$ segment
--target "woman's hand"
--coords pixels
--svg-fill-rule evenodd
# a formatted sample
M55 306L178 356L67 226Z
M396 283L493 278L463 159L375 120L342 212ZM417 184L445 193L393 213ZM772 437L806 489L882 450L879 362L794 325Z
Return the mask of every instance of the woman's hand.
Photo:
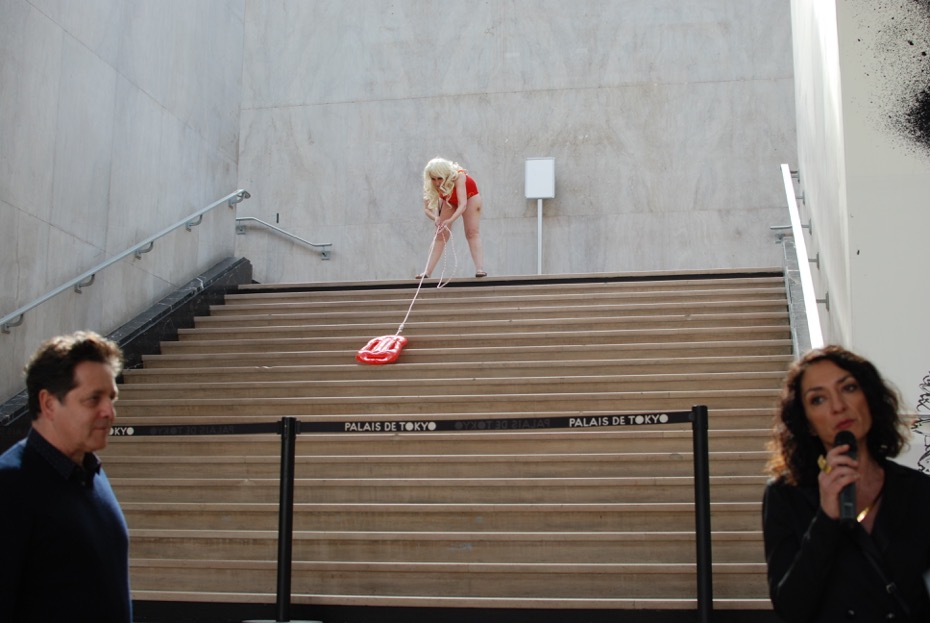
M839 494L846 486L859 480L860 476L858 470L859 462L848 455L849 445L837 445L829 451L824 459L818 479L821 507L826 515L833 519L839 519L840 513Z

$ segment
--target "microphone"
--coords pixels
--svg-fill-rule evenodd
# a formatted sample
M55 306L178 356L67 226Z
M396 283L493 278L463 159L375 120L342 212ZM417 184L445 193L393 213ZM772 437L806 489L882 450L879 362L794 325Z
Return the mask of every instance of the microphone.
M839 498L840 508L840 521L846 524L854 525L856 521L856 487L855 483L850 483L841 490ZM849 449L846 454L853 459L857 459L857 442L853 434L849 430L844 430L837 433L834 443L835 446L844 445L849 445Z

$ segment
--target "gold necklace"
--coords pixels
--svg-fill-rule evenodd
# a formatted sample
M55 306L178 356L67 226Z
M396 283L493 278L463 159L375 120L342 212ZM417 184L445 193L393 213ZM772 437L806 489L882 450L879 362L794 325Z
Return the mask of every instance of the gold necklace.
M856 518L857 522L861 523L868 515L871 510L877 505L882 495L883 491L883 486L882 486L872 503L868 505L860 511Z
M871 509L871 506L866 506L857 516L856 518L857 522L861 523L865 518L868 514Z

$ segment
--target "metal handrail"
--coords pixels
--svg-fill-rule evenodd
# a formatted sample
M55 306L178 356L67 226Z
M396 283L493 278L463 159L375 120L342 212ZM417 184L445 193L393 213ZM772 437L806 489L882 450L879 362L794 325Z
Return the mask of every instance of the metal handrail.
M332 243L313 243L291 233L276 226L254 217L236 217L236 228L237 234L241 235L245 234L245 227L244 222L249 221L255 222L282 235L297 241L308 246L321 249L321 260L329 260L331 251Z
M138 259L143 254L151 251L156 240L181 227L186 227L188 231L202 222L203 215L225 202L231 209L243 200L251 197L247 190L240 189L196 212L115 256L92 268L15 311L0 318L0 332L5 334L10 333L10 329L20 326L24 320L25 313L35 308L61 293L72 288L80 294L82 288L90 286L93 282L97 273L132 254Z
M798 260L798 267L809 334L810 348L818 348L823 346L823 338L819 315L818 302L814 287L809 258L803 231L805 227L811 230L811 224L802 225L790 168L788 164L782 164L781 168L791 224L792 236Z

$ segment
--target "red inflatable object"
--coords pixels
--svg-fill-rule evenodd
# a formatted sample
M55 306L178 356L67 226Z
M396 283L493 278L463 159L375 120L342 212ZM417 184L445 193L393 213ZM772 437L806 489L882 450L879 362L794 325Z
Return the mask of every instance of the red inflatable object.
M401 351L408 341L406 337L399 335L387 335L374 338L367 343L365 347L358 351L356 355L356 360L360 363L377 365L391 363L397 360Z

